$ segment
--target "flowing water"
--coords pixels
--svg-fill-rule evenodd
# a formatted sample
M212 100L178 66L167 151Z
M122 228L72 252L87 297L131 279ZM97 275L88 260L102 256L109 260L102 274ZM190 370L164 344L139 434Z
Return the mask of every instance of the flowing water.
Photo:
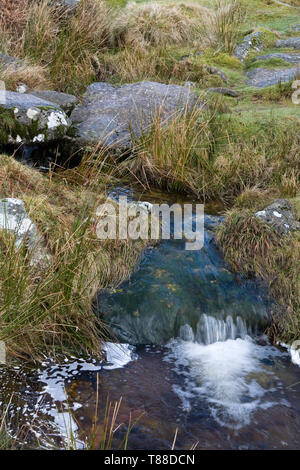
M262 287L233 274L225 263L214 242L214 231L221 219L216 216L205 216L205 245L201 251L187 252L181 240L165 241L145 253L138 269L117 291L100 293L98 297L98 310L110 323L116 336L122 341L122 345L107 343L105 347L107 362L69 358L61 365L48 361L37 368L1 368L0 400L3 405L9 403L9 419L12 432L22 424L26 426L24 442L30 444L35 436L46 447L57 445L64 447L70 433L77 435L79 448L91 430L96 414L99 419L94 445L100 449L103 430L103 418L107 401L122 401L117 423L123 423L115 433L114 447L121 446L130 420L135 423L129 438L128 449L170 449L177 428L176 449L188 449L197 443L197 449L300 449L300 368L291 362L289 354L285 350L269 345L263 332L269 321L270 302Z

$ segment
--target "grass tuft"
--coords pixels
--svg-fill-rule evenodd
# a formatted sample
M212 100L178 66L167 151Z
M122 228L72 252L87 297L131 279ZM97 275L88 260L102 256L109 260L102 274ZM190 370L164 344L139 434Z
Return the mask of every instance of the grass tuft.
M226 219L217 232L217 242L224 253L226 259L236 271L248 276L255 276L263 280L269 288L271 293L281 307L280 312L275 307L272 313L273 322L269 332L274 341L281 341L289 343L299 339L300 323L300 277L299 273L300 259L300 239L299 234L291 235L287 238L282 238L269 226L265 224L253 215L253 210L245 210L235 209L227 214Z
M45 354L57 357L61 354L92 355L99 356L101 342L106 334L106 328L95 315L92 309L92 301L97 290L108 285L117 285L127 277L139 259L142 250L147 244L143 241L109 240L99 241L95 232L95 211L99 204L106 201L106 196L104 191L97 196L91 191L67 182L67 175L42 175L8 157L2 156L0 160L0 197L15 197L23 199L29 215L36 224L51 257L41 270L31 263L31 253L22 245L21 249L16 248L14 238L1 231L0 242L0 337L6 344L8 351L11 355L32 361L41 359Z

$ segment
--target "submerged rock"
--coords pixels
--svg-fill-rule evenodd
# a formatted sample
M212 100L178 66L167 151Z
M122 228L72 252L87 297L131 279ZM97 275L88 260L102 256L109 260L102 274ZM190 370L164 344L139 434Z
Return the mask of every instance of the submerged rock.
M89 86L84 97L83 104L75 108L71 115L72 120L77 129L77 138L80 143L86 145L101 143L112 148L128 149L132 147L134 139L150 131L154 116L158 113L163 121L167 121L179 110L190 108L197 103L197 97L189 88L177 85L169 85L153 82L139 82L118 87L105 83L95 83Z
M275 85L280 82L287 82L296 79L300 74L300 67L293 67L291 68L284 68L274 69L260 68L254 69L250 71L246 74L248 78L247 85L256 87L263 88Z
M271 205L267 206L264 210L260 211L255 214L258 218L274 228L278 234L282 236L286 235L292 231L300 230L300 224L295 218L292 205L288 200L282 199L276 199Z
M4 144L11 143L16 144L25 143L46 142L59 139L65 136L70 126L70 122L65 112L52 102L44 100L29 94L23 94L7 91L0 91L0 116L2 131L0 135L0 144Z
M36 91L31 91L30 94L39 98L45 100L54 104L58 106L65 112L69 115L73 110L79 101L77 97L73 95L65 93L49 90L38 90Z
M221 326L216 331L223 331L223 327L239 331L239 325L244 324L253 332L260 327L264 329L268 322L267 308L256 286L237 281L236 277L227 267L214 242L214 236L211 231L218 223L218 218L205 216L205 243L203 249L194 251L185 251L185 242L181 240L164 241L156 248L147 251L137 271L117 289L106 290L99 293L96 307L98 312L111 327L115 336L122 342L135 345L142 344L164 345L171 339L191 333L198 337L203 337L203 329L208 318L212 323Z

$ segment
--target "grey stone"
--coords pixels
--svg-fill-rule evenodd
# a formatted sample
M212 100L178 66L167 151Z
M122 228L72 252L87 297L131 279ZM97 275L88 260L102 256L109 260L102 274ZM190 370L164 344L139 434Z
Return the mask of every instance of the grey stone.
M224 87L218 87L216 88L208 88L207 91L215 93L219 93L226 96L235 97L239 97L239 93L234 90Z
M274 69L260 68L254 69L250 71L246 74L248 78L247 85L256 87L263 88L274 85L280 82L287 82L297 78L300 74L300 67L294 67L292 68L284 68Z
M62 0L62 4L63 3L68 6L73 6L79 3L80 0Z
M51 3L58 6L66 7L70 7L77 6L79 4L80 0L52 0L52 2Z
M296 220L294 216L292 204L288 200L282 199L277 199L270 205L263 210L256 213L255 216L274 228L279 235L284 236L288 234L292 231L300 230L300 223Z
M247 56L250 51L262 51L264 47L262 41L263 32L258 31L249 34L245 36L242 42L236 45L234 52L234 56L238 58L243 63Z
M3 68L5 69L6 68L10 67L16 70L21 67L24 66L24 62L20 59L16 58L6 54L0 53L0 69Z
M294 24L296 25L292 25L290 29L295 32L300 32L300 24Z
M300 62L300 54L296 53L269 53L271 54L267 54L260 56L255 57L255 61L259 61L273 59L281 59L287 62L295 64L299 64Z
M24 131L24 135L9 135L8 140L12 143L23 143L46 142L62 138L66 133L70 125L68 118L63 110L53 103L29 94L23 94L6 91L0 91L0 108L7 110L13 110L13 114L16 121L21 124Z
M18 199L12 198L9 198L0 200L0 230L7 230L13 233L16 237L16 244L18 248L26 239L27 243L32 246L36 241L37 235L37 230L35 224L31 220L27 214L23 201Z
M12 233L15 238L15 245L19 249L24 243L31 255L31 263L35 264L47 261L49 261L50 257L49 254L44 246L41 238L35 225L27 214L23 201L19 199L11 198L8 198L0 200L0 230L4 230Z
M73 123L77 130L77 139L80 144L91 145L101 142L105 146L116 149L128 149L132 147L134 139L150 131L154 116L159 113L163 122L167 122L176 112L181 111L185 108L190 108L198 103L198 98L187 86L169 85L153 82L140 82L124 85L118 88L106 83L95 83L89 86L85 95L83 104L75 108L71 115ZM204 106L200 102L198 106Z
M276 47L282 48L284 47L289 48L293 48L297 50L300 50L300 37L292 37L287 39L281 40L277 40L275 44Z
M218 75L223 81L225 83L229 82L228 81L228 78L225 73L221 70L213 66L205 66L207 71L212 74L214 75Z
M68 94L50 90L38 90L36 91L31 91L30 94L39 98L55 104L57 105L64 111L68 114L70 114L78 103L79 102L78 98L73 95Z

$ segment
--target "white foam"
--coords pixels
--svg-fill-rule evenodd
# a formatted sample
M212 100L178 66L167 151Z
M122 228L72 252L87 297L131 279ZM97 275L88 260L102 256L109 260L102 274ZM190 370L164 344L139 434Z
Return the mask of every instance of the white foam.
M292 363L296 365L300 366L300 340L296 341L291 345L290 345L280 342L276 343L278 344L282 347L286 348L288 351L290 355Z
M105 369L114 369L123 367L134 359L137 359L133 352L133 347L128 344L121 344L106 342L103 349L106 353L107 364L102 367Z
M72 435L76 440L76 445L81 448L82 444L78 436L78 427L72 416L72 412L79 409L84 404L76 402L70 403L65 386L65 382L71 382L78 375L84 372L99 372L103 369L115 369L123 367L137 357L134 353L134 348L126 344L118 344L107 342L103 346L106 356L107 362L97 361L93 359L86 361L77 358L65 359L64 364L57 364L46 361L42 364L42 368L38 372L38 382L42 383L42 388L37 399L35 406L35 411L51 417L53 421L53 429L54 434L58 434L64 441L67 447L70 443L70 439ZM39 429L38 423L31 429L40 439L44 432ZM33 418L29 415L29 421Z
M259 360L268 356L268 352L277 355L275 348L258 346L248 337L244 339L239 338L235 340L230 339L226 341L205 345L189 341L175 340L168 344L169 352L166 360L174 362L176 371L185 376L185 384L182 389L176 388L174 390L182 400L183 406L186 410L191 409L193 401L201 398L206 400L211 413L219 424L230 427L239 428L250 422L252 412L258 407L266 408L274 404L270 401L262 400L265 394L272 391L265 388L257 382L255 374L263 369ZM271 374L268 370L264 374Z

